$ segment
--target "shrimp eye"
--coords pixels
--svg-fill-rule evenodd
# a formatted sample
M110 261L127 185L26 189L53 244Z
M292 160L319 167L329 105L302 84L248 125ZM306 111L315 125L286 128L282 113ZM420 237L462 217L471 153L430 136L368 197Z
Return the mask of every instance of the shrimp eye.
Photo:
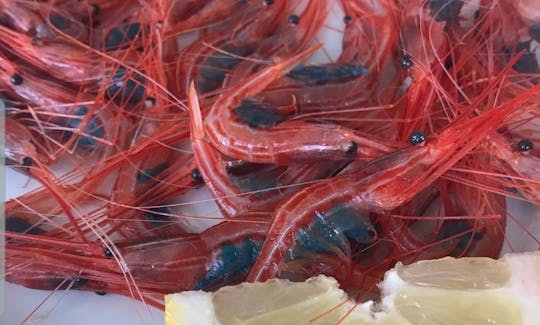
M289 23L294 25L298 25L300 20L300 17L296 15L291 15L290 17L289 15L288 21Z
M407 69L411 68L414 64L411 57L409 55L405 55L401 58L400 62L401 66Z
M98 295L102 296L108 294L106 292L96 291L95 293Z
M348 15L347 15L343 17L343 21L345 24L349 24L352 20L352 17Z
M21 162L23 166L28 167L32 165L32 159L29 157L24 157Z
M425 142L425 133L422 131L416 131L412 133L409 139L410 144L415 145Z
M204 182L204 180L201 174L199 169L197 168L195 168L191 173L191 177L194 182L200 184Z
M110 258L114 257L113 256L113 252L112 254L111 250L107 247L104 248L104 253L105 257Z
M530 26L529 30L529 34L535 41L540 42L540 23L537 23L537 24Z
M518 151L522 152L526 152L531 150L534 148L534 144L530 140L526 139L522 139L524 140L519 141L517 145L517 147Z
M14 85L21 85L23 83L23 79L21 75L17 73L14 73L10 78L10 82Z
M266 0L263 2L267 5L272 5L274 2L274 0Z
M151 108L155 106L155 98L151 97L147 97L144 102L146 108Z
M85 285L88 281L87 279L76 277L78 278L73 279L73 288L79 288Z
M349 146L346 151L346 154L351 156L356 154L358 150L358 144L356 142L352 141L349 144Z

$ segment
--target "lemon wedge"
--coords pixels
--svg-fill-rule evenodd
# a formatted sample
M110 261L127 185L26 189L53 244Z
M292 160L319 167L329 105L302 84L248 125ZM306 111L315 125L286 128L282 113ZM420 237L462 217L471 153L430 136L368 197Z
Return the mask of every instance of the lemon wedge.
M520 254L508 254L498 260L486 258L447 258L418 262L408 265L399 264L385 275L384 281L380 283L382 297L379 303L371 302L357 304L345 294L335 279L321 275L301 282L274 279L263 283L245 283L235 286L224 287L213 293L198 291L189 291L165 296L165 325L196 325L200 324L217 325L312 324L403 325L466 325L470 324L511 325L540 325L540 251Z

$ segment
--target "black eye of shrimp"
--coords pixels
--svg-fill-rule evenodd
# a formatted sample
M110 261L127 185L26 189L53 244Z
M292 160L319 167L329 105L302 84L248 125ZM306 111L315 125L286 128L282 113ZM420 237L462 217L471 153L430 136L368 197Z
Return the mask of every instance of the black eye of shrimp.
M409 139L410 144L415 145L425 142L426 139L425 134L423 131L416 131L412 133Z
M414 64L411 57L409 55L405 55L401 58L400 62L401 66L407 69L411 68Z
M357 154L358 150L358 144L356 142L352 141L351 141L348 146L345 152L348 156L353 156Z
M268 5L272 5L274 2L274 0L264 0L265 4Z
M24 157L21 162L22 162L22 165L26 167L30 167L32 164L32 159L29 157Z
M527 139L522 139L524 140L519 141L517 145L517 147L518 151L522 152L526 152L531 150L534 149L534 145L533 142Z
M71 288L74 289L80 288L84 286L88 281L89 280L80 277L76 277L78 278L73 279L73 284Z
M297 15L291 15L290 17L289 15L288 21L289 23L294 25L298 25L300 21L300 17Z
M352 20L352 17L348 15L347 15L343 17L343 21L345 24L349 24Z
M14 85L21 85L23 83L23 79L21 75L17 73L14 73L10 78L10 82Z
M191 173L191 177L194 182L198 184L200 184L204 183L204 180L200 171L198 168L194 168Z
M104 253L105 257L109 258L113 258L114 255L113 254L111 250L107 247L104 248Z

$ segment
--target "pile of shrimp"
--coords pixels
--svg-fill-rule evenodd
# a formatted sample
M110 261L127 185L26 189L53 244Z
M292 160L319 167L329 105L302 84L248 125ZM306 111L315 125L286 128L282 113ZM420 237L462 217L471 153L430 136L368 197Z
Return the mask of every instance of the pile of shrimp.
M75 289L120 294L163 309L163 294L191 290L211 290L245 281L263 281L277 277L300 281L318 274L333 276L358 301L376 298L383 273L397 263L444 257L481 256L497 258L507 241L507 197L540 205L540 131L540 2L521 0L294 0L0 0L0 102L5 108L6 135L4 156L11 167L40 183L40 188L5 202L6 280L31 288L50 290ZM190 194L207 188L219 210L204 216L188 212ZM331 30L339 42L339 54L329 54L320 36ZM540 241L522 224L523 233L540 245ZM330 27L329 18L339 21Z

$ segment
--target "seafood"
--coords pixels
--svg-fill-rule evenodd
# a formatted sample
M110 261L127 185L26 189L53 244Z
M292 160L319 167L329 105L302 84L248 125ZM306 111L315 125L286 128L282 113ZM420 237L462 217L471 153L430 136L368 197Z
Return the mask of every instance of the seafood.
M540 239L506 208L507 197L539 206L538 126L540 29L534 1L301 0L296 1L246 0L87 1L69 0L43 1L0 1L0 105L5 106L6 142L4 153L10 167L39 183L37 189L6 201L6 280L28 287L49 290L81 290L120 294L162 309L163 294L185 290L211 290L243 281L261 281L276 277L300 280L319 274L333 275L356 300L377 299L379 278L396 263L451 256L498 256L511 237L504 228L514 225L537 245ZM321 36L330 31L339 36L338 53L326 53Z
M527 97L523 96L517 100L498 107L462 123L449 126L434 139L423 144L397 151L372 162L363 171L371 176L363 177L363 173L356 177L332 178L309 187L301 191L280 206L272 218L272 225L259 259L250 272L248 280L253 281L269 279L277 275L288 250L300 240L300 235L318 218L334 211L337 207L345 206L347 219L366 218L370 211L383 211L393 209L413 198L420 191L426 187L443 172L477 145L486 134L504 122L508 114L519 109L519 105ZM364 227L363 240L375 241L378 234L369 227ZM348 233L339 231L340 240L346 240ZM399 180L404 185L395 185Z

